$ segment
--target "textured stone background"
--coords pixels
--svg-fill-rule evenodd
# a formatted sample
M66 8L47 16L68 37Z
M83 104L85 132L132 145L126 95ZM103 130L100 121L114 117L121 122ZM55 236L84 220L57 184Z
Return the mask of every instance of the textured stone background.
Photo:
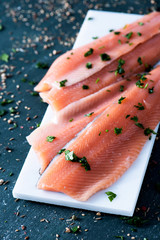
M123 0L114 0L104 1L86 0L82 1L74 0L70 1L38 0L34 1L24 0L9 0L7 1L0 1L0 55L4 53L8 54L9 58L8 62L0 61L0 74L1 78L0 89L0 115L0 136L0 213L0 239L4 240L23 239L31 239L35 240L44 239L49 240L60 239L98 240L103 239L107 240L114 239L130 239L149 240L160 239L160 139L156 141L138 201L134 217L128 220L123 219L119 216L104 214L98 214L92 212L31 202L27 201L13 199L12 192L14 185L23 164L29 148L25 138L40 122L47 107L33 91L34 85L40 80L47 70L34 68L37 62L43 62L50 65L55 58L72 47L81 25L88 10L91 9L144 14L160 8L160 1L148 0L141 1ZM77 234L71 233L66 233L66 227L71 228L74 222L74 226L80 226L81 230ZM142 220L147 220L141 226Z

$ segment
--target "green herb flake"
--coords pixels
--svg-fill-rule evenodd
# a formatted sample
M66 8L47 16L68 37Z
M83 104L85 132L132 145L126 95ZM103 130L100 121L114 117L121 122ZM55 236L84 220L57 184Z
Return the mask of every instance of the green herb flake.
M14 107L10 107L9 109L10 113L16 113L17 112L15 108Z
M126 97L122 97L118 100L118 104L121 104L124 99L126 99Z
M90 48L84 55L84 57L87 57L93 54L93 50L94 52L93 48Z
M64 148L65 149L61 149L58 153L59 155L63 153L66 149Z
M0 102L0 103L3 107L4 106L13 102L15 101L11 99L5 99Z
M107 114L107 117L109 117L109 114Z
M114 32L115 35L118 35L122 32L115 31L117 32Z
M47 142L53 142L53 140L57 137L53 136L47 136L46 139Z
M147 83L144 88L145 90L148 86L148 83Z
M7 62L8 62L9 58L9 55L5 53L4 53L0 56L0 60Z
M110 92L112 91L108 89L105 91Z
M130 39L132 37L133 33L134 32L131 32L127 34L124 36L128 39Z
M124 237L122 236L115 236L115 238L121 238L119 239L124 240Z
M141 82L141 80L139 80L136 82L136 86L140 88L144 88L144 84L145 83Z
M0 24L0 30L1 32L4 28L2 24Z
M98 135L100 136L101 134L101 130Z
M0 111L0 117L4 116L7 112L7 111L3 109L1 110Z
M89 87L88 85L84 85L83 84L82 89L86 90L90 88Z
M141 36L143 35L139 32L137 32L138 37L139 36Z
M49 67L50 66L46 63L42 62L37 62L39 63L36 63L35 67L39 69L48 69Z
M133 45L132 41L130 44L129 42L129 46Z
M148 93L150 94L154 93L154 87L148 89Z
M88 19L89 21L95 19L93 17L89 17Z
M37 92L33 91L29 93L33 96L38 96L40 94Z
M29 85L33 86L37 84L37 82L33 81L29 81L29 83L28 81Z
M66 84L67 80L66 78L65 80L63 80L59 82L60 86L61 87L65 87L65 82Z
M89 117L93 115L95 113L93 112L83 115L86 117Z
M40 127L40 123L37 123L36 126L37 128Z
M122 43L120 39L118 39L118 42L121 46Z
M86 64L86 68L91 69L92 68L92 64L93 63L89 62L87 63Z
M131 120L135 121L133 122L138 122L138 117L136 116L132 117L131 116Z
M109 32L113 32L114 30L115 29L110 29Z
M105 132L108 133L109 131L110 130L106 129Z
M111 202L115 199L117 195L114 193L110 191L104 193L108 196L108 198Z
M120 74L126 73L125 72L125 71L122 67L125 63L126 62L122 59L119 59L118 62L118 66L116 70L115 71L115 75Z
M138 22L139 25L142 26L145 24L142 22Z
M124 90L124 85L120 85L120 92L123 92Z
M97 35L96 37L93 37L91 38L95 40L98 39Z
M139 110L144 110L145 109L143 105L141 104L143 103L138 103L138 105L134 105L134 107L135 107Z
M126 117L126 119L130 117L130 115L126 115L125 119Z
M65 58L68 59L70 59L70 57Z
M97 78L96 83L97 84L100 80L100 78Z
M75 119L72 118L68 121L71 122Z
M105 48L105 46L101 46L101 47L98 48L101 49Z
M27 79L26 78L22 78L21 81L23 82L27 82Z
M135 123L136 126L142 129L144 129L144 128L143 124L139 123Z
M146 128L144 131L145 136L147 136L151 134L157 134L155 131L149 128Z
M81 226L75 226L71 228L71 232L73 233L77 233L79 231L80 227Z
M117 136L118 135L122 133L122 129L124 128L116 128L118 127L114 128L114 132Z
M100 54L100 56L102 61L107 61L111 60L110 56L108 54L104 53Z
M121 219L126 221L126 223L129 223L127 224L132 225L138 227L142 226L144 223L148 222L148 220L144 220L143 218L136 216L132 216L134 217L121 217Z
M81 158L77 157L75 153L73 151L67 150L65 152L65 159L68 161L76 162L81 163L81 166L85 168L86 172L87 171L91 170L89 163L87 161L86 157Z
M142 62L142 61L141 57L138 57L137 61L139 64L140 65L144 64Z

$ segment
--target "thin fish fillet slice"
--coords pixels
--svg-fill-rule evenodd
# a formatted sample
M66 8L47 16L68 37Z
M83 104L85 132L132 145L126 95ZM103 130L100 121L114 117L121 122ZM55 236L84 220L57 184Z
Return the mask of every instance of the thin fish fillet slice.
M36 153L40 162L41 166L40 174L41 173L43 173L46 168L51 161L64 146L71 140L75 137L77 133L81 131L89 122L93 121L94 118L105 110L109 105L113 103L115 99L120 98L122 94L122 92L120 92L120 87L122 84L124 88L127 92L127 88L133 86L134 83L135 85L135 81L130 81L122 80L122 81L114 84L109 88L104 89L104 91L100 94L99 98L100 104L98 101L97 103L97 107L94 103L94 109L89 105L89 110L93 110L94 111L90 111L95 113L88 117L83 115L81 118L74 119L72 120L74 121L61 124L60 123L56 124L52 122L49 123L34 130L27 138L28 141ZM46 138L48 137L46 136L54 136L56 137L54 141L52 142L47 142ZM81 111L81 115L82 113L81 109L82 104L79 104L79 109L78 107L77 111ZM91 103L91 98L90 101Z
M59 82L67 78L66 86L68 86L81 81L85 79L99 71L104 67L124 53L130 52L136 45L150 38L155 35L159 31L160 21L160 13L154 12L145 16L141 19L133 23L125 26L127 27L118 30L121 32L119 35L115 35L113 32L107 35L88 44L76 49L70 51L66 53L61 56L54 62L45 76L41 81L35 88L36 91L47 91L51 89L54 84L59 89ZM105 52L111 56L111 60L106 62L102 61L101 60L99 55ZM134 44L130 45L125 42L129 39L124 36L132 31L133 33L130 40ZM90 48L94 48L94 54L84 58L84 55ZM91 69L86 69L86 63L91 61L94 67ZM141 32L142 34L141 36L137 36L137 32ZM137 23L142 22L145 24L141 26ZM121 44L118 43L118 40L120 40ZM79 72L84 73L79 75Z
M79 201L85 201L95 193L100 190L107 188L113 184L132 164L135 161L147 140L149 136L145 136L144 130L135 125L135 122L129 118L137 115L139 123L143 124L145 129L148 128L154 129L160 120L160 103L159 99L160 87L160 67L158 67L150 73L152 75L146 75L147 79L144 83L149 85L144 89L138 88L136 85L122 97L126 97L121 104L115 103L107 109L87 128L72 142L68 145L68 149L72 151L79 157L85 156L92 170L86 172L83 166L82 168L79 163L67 161L65 159L64 153L53 163L51 163L41 177L38 183L38 187L39 189L62 192ZM114 128L123 128L122 133L117 136L114 132ZM137 110L138 102L144 106L144 110ZM154 91L151 95L147 91L153 87L154 87ZM130 114L130 117L126 119L126 115ZM104 131L108 129L108 134ZM108 113L110 117L106 117Z
M118 65L118 59L99 72L88 78L83 81L68 87L64 87L60 89L56 89L54 86L49 92L44 92L40 93L40 95L44 101L51 105L54 112L59 111L67 106L72 103L73 103L72 107L75 111L77 107L78 100L84 98L83 103L84 110L87 105L88 107L88 99L85 99L85 97L95 93L95 99L98 93L96 93L105 87L123 79L121 74L114 75ZM125 73L123 74L125 78L128 78L135 73L141 72L145 70L146 66L150 65L154 65L160 58L160 50L159 46L160 38L160 34L157 34L152 38L142 44L139 45L129 53L128 53L120 57L126 62L123 66ZM89 86L89 89L85 90L83 89L83 85ZM141 56L142 64L139 63L138 60ZM99 78L98 84L95 82ZM67 109L63 110L67 112ZM74 117L74 113L73 115L72 117ZM57 115L58 118L58 112Z

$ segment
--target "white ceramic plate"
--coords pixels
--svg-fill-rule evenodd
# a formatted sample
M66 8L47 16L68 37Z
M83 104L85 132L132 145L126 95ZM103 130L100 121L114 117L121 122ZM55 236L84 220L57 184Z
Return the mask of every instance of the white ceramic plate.
M38 161L37 157L32 149L29 152L14 188L13 191L13 195L15 198L59 205L77 208L103 212L107 213L123 215L128 216L132 216L134 211L143 180L150 156L155 139L155 136L153 136L151 141L148 141L145 145L139 156L135 162L119 180L109 188L108 187L107 191L111 191L117 194L117 196L111 203L108 199L107 195L105 194L106 190L101 191L92 196L89 200L85 202L81 202L77 201L62 193L52 192L40 190L35 187L39 178L39 173L40 165ZM89 42L93 40L92 37L100 37L106 35L110 29L117 29L124 26L126 24L134 21L141 17L140 15L119 13L98 11L90 10L87 14L78 36L73 48L78 47ZM50 107L48 107L43 119L42 124L48 121L53 115L52 111ZM89 17L93 18L92 20L88 20ZM156 129L158 129L158 125Z

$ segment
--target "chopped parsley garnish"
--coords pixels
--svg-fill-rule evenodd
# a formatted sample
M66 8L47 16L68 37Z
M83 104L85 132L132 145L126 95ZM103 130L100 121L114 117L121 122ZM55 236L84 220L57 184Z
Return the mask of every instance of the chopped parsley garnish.
M101 78L97 78L96 83L98 83L100 79Z
M143 35L139 32L137 32L137 35L139 36Z
M148 86L148 83L147 83L144 88L145 90Z
M143 220L141 217L135 216L132 217L121 217L121 219L125 220L128 224L133 225L138 227L141 226L149 220Z
M126 115L126 119L130 117L130 115Z
M82 89L89 89L89 86L88 85L84 85L83 84Z
M103 61L107 61L111 60L110 56L108 54L104 53L103 53L101 54L100 54L102 62Z
M92 39L95 39L93 40L98 39L97 35L96 37L92 37Z
M143 105L141 104L143 103L138 103L138 105L134 105L134 107L135 107L139 110L144 110L145 109Z
M75 233L79 231L80 227L81 226L75 226L71 228L71 232Z
M141 57L138 57L137 61L139 64L140 65L144 64L142 62L142 61Z
M101 130L98 135L100 136L101 134Z
M0 109L0 117L4 116L7 112L7 111L2 109L1 111Z
M131 32L127 34L124 36L128 39L130 39L132 36L133 32Z
M134 124L140 128L144 129L144 128L143 124L139 123L136 123Z
M126 97L122 97L118 100L118 104L121 104L122 102Z
M105 91L110 92L112 91L108 89Z
M46 139L47 142L53 142L53 140L57 137L53 136L47 136Z
M119 38L118 43L121 44L122 44L121 40Z
M49 67L50 66L46 63L42 62L38 62L35 66L36 68L41 69L48 69Z
M131 120L135 121L133 122L138 122L138 117L136 116L132 117L131 116Z
M84 54L84 57L88 57L88 56L92 55L94 50L91 48Z
M142 26L145 24L142 22L138 22L139 25Z
M29 93L33 96L38 96L40 94L38 92L32 91Z
M108 133L109 131L110 130L106 129L105 132Z
M89 117L93 115L95 113L93 112L86 114L83 116Z
M68 121L70 122L74 121L73 120L73 118Z
M61 149L58 153L59 154L61 154L67 149L63 148L65 149Z
M151 133L156 134L157 134L155 131L149 128L147 128L144 130L144 134L147 136L151 134Z
M37 123L36 126L37 128L40 127L40 123Z
M124 85L120 85L120 92L123 92L124 90Z
M85 168L86 171L91 170L90 166L87 161L86 157L80 158L77 156L76 155L73 151L67 150L65 152L65 159L68 161L76 162L81 163L81 166Z
M119 59L118 62L118 66L115 72L115 75L120 74L126 73L125 72L125 71L122 67L125 63L126 62L122 59Z
M7 62L8 62L9 58L9 55L5 53L4 53L0 56L0 60Z
M26 78L22 78L21 80L22 82L26 82L28 80Z
M115 134L118 135L122 133L122 128L115 128L114 131Z
M144 83L142 82L140 81L142 80L138 80L136 83L136 86L140 88L143 88L144 87Z
M109 117L109 114L107 114L107 117Z
M65 82L66 84L67 80L66 78L65 80L63 80L59 82L60 86L61 87L65 87Z
M93 20L94 18L93 17L89 17L88 20Z
M0 102L0 103L3 107L4 106L13 102L15 101L11 99L5 99Z
M148 89L148 93L150 94L154 93L154 87Z
M111 202L115 199L117 195L114 193L110 191L104 193L108 196L108 198Z
M115 29L110 29L109 32L113 32L114 30Z
M92 64L93 63L89 62L87 63L86 64L86 68L91 69L92 68Z
M0 30L1 32L4 28L2 24L0 24Z
M122 32L115 31L117 32L114 32L115 35L118 35Z
M140 76L140 80L144 81L148 79L145 77L146 73L145 73L141 75Z

